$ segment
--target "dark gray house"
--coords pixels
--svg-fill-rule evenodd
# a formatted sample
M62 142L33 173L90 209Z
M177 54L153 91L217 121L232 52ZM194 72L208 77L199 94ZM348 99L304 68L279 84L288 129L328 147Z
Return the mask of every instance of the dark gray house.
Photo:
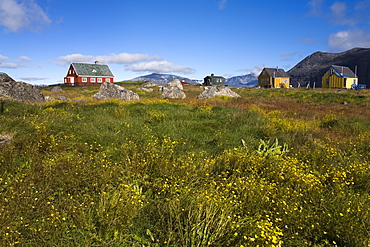
M204 79L203 85L206 86L224 86L226 81L226 79L224 77L220 76L214 76L214 74L211 74L211 76L206 76Z

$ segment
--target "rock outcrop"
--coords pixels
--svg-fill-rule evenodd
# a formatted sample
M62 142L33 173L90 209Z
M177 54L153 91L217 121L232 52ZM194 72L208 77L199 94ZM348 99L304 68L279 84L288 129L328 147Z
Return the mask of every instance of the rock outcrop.
M211 98L216 96L220 96L237 97L241 97L240 95L232 91L230 88L226 87L208 86L209 87L205 87L204 90L197 98L202 99Z
M0 73L0 97L4 97L11 98L27 102L39 102L44 101L44 95L34 86L30 84L28 84L24 82L17 82L5 74L4 73Z
M0 73L0 82L14 82L16 81L5 73Z
M163 86L162 89L163 92L161 96L163 98L178 98L182 99L186 98L186 96L183 90L183 87L179 79L176 79L172 81Z
M106 82L104 82L101 86L99 92L94 95L95 100L103 100L113 98L117 98L123 100L139 100L139 95L130 90L127 89L123 87L112 83Z
M357 73L359 83L368 85L366 86L370 88L370 81L367 79L370 78L370 48L354 48L344 52L338 53L316 52L308 56L300 62L287 72L291 78L291 83L295 88L300 84L302 87L308 85L306 84L311 84L311 86L315 83L317 87L321 87L322 81L322 76L324 75L331 65L344 66L349 67L353 72Z
M159 85L152 82L148 81L148 82L143 83L141 86L145 88L150 87L154 87Z

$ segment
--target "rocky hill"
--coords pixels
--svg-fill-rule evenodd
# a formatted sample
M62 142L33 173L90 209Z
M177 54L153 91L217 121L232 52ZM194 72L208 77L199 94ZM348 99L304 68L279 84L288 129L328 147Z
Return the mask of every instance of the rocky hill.
M258 79L256 75L252 74L246 74L248 75L236 76L226 79L226 85L236 87L252 87L257 85L258 83Z
M315 81L317 87L321 87L321 79L327 70L331 65L345 66L350 68L354 73L357 66L357 74L359 79L359 83L366 84L369 89L370 85L370 48L355 48L344 52L338 53L316 52L309 56L304 59L291 69L287 72L291 77L291 83L295 88L300 82L301 86L306 86L308 82L312 86Z

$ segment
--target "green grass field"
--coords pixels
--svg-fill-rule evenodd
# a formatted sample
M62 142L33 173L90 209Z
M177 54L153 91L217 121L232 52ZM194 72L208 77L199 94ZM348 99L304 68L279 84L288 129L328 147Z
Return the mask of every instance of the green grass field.
M98 91L97 87L68 87L62 92L43 91L44 95L68 97L69 102L55 101L38 104L30 104L7 100L0 116L0 137L11 138L10 143L0 145L0 246L254 246L370 246L370 94L369 90L301 89L234 89L242 98L217 97L210 99L195 99L203 90L198 86L185 86L186 99L162 99L158 90L147 92L140 90L138 83L126 83L126 87L138 93L141 101L129 102L115 100L95 101L92 95Z

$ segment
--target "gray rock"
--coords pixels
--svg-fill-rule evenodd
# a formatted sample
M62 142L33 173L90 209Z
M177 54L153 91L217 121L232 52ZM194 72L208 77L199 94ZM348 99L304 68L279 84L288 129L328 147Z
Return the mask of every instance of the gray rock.
M161 89L163 92L161 96L163 98L179 98L183 99L187 97L186 96L183 90L183 87L179 79L176 79L161 87Z
M68 99L64 96L57 96L56 98L57 100L68 101Z
M95 100L102 100L112 98L117 98L123 100L139 100L139 95L130 90L127 89L121 86L113 84L114 83L104 82L101 86L99 92L94 95Z
M16 81L5 73L0 73L0 82L14 82Z
M202 99L211 98L216 96L220 96L237 97L241 97L240 95L234 92L229 88L227 87L223 87L211 86L209 87L205 87L204 90L197 98Z
M11 141L11 137L8 135L0 135L0 148L5 147L5 145L9 144Z
M144 83L143 82L142 87L153 87L158 86L158 85L152 82L149 81Z
M65 91L61 88L63 87L57 86L52 86L51 88L50 86L50 91L53 92L58 92Z
M22 82L17 82L13 81L0 81L0 96L12 98L18 100L32 102L39 102L44 101L44 95L34 86L33 85Z

